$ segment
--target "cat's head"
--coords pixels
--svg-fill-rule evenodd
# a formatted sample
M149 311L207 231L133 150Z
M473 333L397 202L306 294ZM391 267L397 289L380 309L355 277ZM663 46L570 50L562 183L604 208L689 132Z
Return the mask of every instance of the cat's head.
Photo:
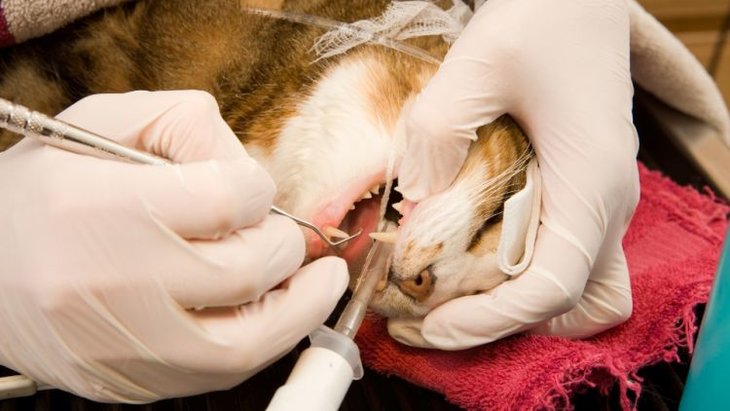
M389 52L371 51L354 52L323 70L320 77L306 92L287 101L274 143L262 149L255 144L247 145L247 149L262 162L274 178L278 188L277 205L290 213L306 219L334 234L333 227L350 234L362 229L360 236L335 252L329 250L312 231L305 229L309 259L333 252L348 260L351 274L355 277L372 241L367 234L377 230L386 179L398 177L388 172L396 171L403 152L404 138L403 125L408 105L435 72L437 67ZM430 198L405 211L395 236L390 236L395 243L390 269L383 272L385 281L370 305L385 316L421 316L439 304L456 297L489 290L508 278L497 265L497 252L501 231L501 213L505 201L525 184L525 171L532 154L526 138L514 121L506 116L478 130L479 139L470 149L466 162L453 185L444 192Z
M378 292L371 303L372 308L388 317L411 316L422 316L435 307L453 298L490 290L508 278L498 265L498 249L502 232L502 214L506 200L525 186L526 172L532 153L521 130L508 117L503 117L479 130L479 140L471 147L466 161L454 183L443 192L430 197L414 206L406 204L398 207L404 212L399 228L390 234L375 236L394 243L392 260Z
M334 227L348 233L363 229L362 235L335 253L348 259L351 272L355 277L371 242L368 233L376 231L389 164L397 164L402 153L402 109L413 96L401 91L403 96L388 103L377 91L397 87L388 71L381 71L379 61L359 60L330 69L305 101L298 102L298 113L285 121L276 145L264 162L279 187L277 205L294 214L311 220L320 227ZM405 218L391 217L402 222L396 233L389 236L395 245L387 280L377 293L371 305L376 311L387 316L420 316L449 299L488 290L508 279L498 267L496 259L501 230L501 213L504 202L524 185L527 164L532 155L525 136L508 116L478 130L479 139L470 149L466 162L453 185L445 191L405 210ZM304 229L310 259L331 251L309 229Z

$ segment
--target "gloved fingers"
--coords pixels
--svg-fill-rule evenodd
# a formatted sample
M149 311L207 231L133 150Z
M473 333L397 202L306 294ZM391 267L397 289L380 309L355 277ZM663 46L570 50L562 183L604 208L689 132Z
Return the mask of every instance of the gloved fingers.
M43 307L58 333L53 335L71 358L59 356L39 357L60 375L48 382L55 386L103 401L116 400L147 402L164 397L194 394L199 392L226 388L240 382L283 354L326 320L347 286L348 278L346 263L341 258L325 257L303 267L289 279L257 300L238 307L207 308L200 311L185 310L174 301L164 284L128 284L103 290L90 290L72 287L69 293L62 293L50 299Z
M231 385L231 379L239 376L204 373L210 363L224 361L221 355L212 355L222 350L220 342L212 339L197 323L195 313L185 310L174 301L163 286L153 283L130 283L101 290L82 287L72 287L66 292L52 294L39 307L47 316L47 323L53 325L53 330L44 341L28 340L30 346L20 348L34 353L33 359L44 367L35 370L52 370L52 372L26 373L35 379L87 398L105 402L149 402L164 398L194 394ZM50 344L61 346L60 350L48 351L45 347Z
M615 134L617 126L623 128L626 118L631 122L633 88L630 69L629 30L628 10L624 0L597 2L574 2L570 0L560 0L553 3L534 4L528 1L520 0L515 6L522 18L518 43L513 45L514 53L511 73L516 98L510 114L516 118L536 146L548 142L563 145L567 143L584 144L588 143L609 144L610 140L600 140L598 136ZM568 134L559 138L545 139L536 134L547 129L552 134ZM570 140L578 135L582 138Z
M165 277L165 287L176 302L186 308L203 307L230 306L243 304L258 300L266 293L297 271L303 261L305 249L304 238L298 226L288 218L270 214L261 223L235 232L228 236L216 241L191 241L193 252L198 263L184 268Z
M132 165L117 163L108 167L115 167L115 172L125 173L126 178L116 178L115 182L119 185L126 183L123 187L112 187L119 192L119 201L123 204L132 201L136 208L140 201L149 216L185 239L216 239L221 238L239 229L258 223L269 213L275 192L275 185L266 171L253 158L243 158L235 161L211 161L165 166Z
M471 140L434 140L408 143L405 155L400 164L398 174L398 189L408 201L419 202L430 196L445 190L455 179L461 166L465 160ZM409 139L419 137L411 137L418 132L409 135Z
M423 338L429 343L443 350L459 350L491 342L509 335L532 328L549 319L566 312L576 306L587 280L590 268L586 256L572 244L541 225L539 231L533 261L524 273L498 286L487 293L461 297L447 302L431 311L424 319L421 331Z
M608 244L620 249L620 241L638 200L638 175L631 144L617 144L616 139L623 136L631 140L633 127L628 123L622 123L623 132L613 136L613 143L602 140L593 144L584 144L578 141L573 144L544 144L540 163L544 188L541 215L542 223L538 230L533 260L524 273L500 285L486 294L458 298L439 306L426 316L421 327L421 335L429 343L443 349L461 349L490 342L508 335L532 328L576 307L590 275L599 274L593 271L598 261L602 261ZM607 282L608 278L598 276L595 281ZM616 248L606 256L619 255ZM621 317L624 310L617 310L617 317ZM594 171L605 167L606 172ZM614 270L620 278L622 271Z
M399 168L399 189L407 199L416 202L443 190L452 183L465 159L470 143L476 139L476 130L505 113L508 103L505 92L502 69L496 66L487 58L459 56L447 59L417 98L406 114L406 150Z
M598 142L603 135L611 137L623 132L626 117L630 125L632 88L629 67L629 25L627 8L624 1L598 2L577 2L561 0L556 3L535 4L526 0L490 2L480 9L447 54L444 63L419 96L412 109L407 125L407 144L399 173L399 188L409 200L416 201L442 190L453 181L463 161L466 144L462 140L473 139L475 130L504 113L512 115L526 131L540 157L545 141L566 146L565 133L582 137L575 144L586 146ZM554 135L543 138L539 133ZM448 154L439 157L442 150Z
M589 280L584 292L576 306L566 313L552 319L532 330L533 333L574 338L584 338L589 337L609 329L624 322L630 317L633 307L630 287L616 287L606 284Z
M403 344L414 347L423 348L438 348L426 340L421 333L421 329L423 324L423 318L409 317L403 317L399 318L389 318L387 322L387 328L389 335L397 341Z
M195 90L175 90L173 91L137 91L121 94L99 94L84 98L58 115L57 118L134 148L149 152L176 162L189 162L213 159L234 160L247 157L246 151L236 136L222 118L217 104L213 96L206 92Z
M542 205L540 217L543 226L583 254L589 268L593 266L601 251L607 245L620 240L637 205L639 196L639 182L633 140L635 131L629 119L622 119L618 128L614 126L613 135L604 135L598 130L585 130L586 135L591 135L592 139L585 139L575 136L569 144L560 144L554 141L547 142L553 136L546 132L540 135L546 140L541 144L538 154L542 180Z
M334 257L323 257L302 268L279 287L266 293L260 300L235 308L205 310L191 314L216 346L206 351L211 355L210 361L200 365L202 371L225 373L240 373L259 369L290 349L309 333L323 324L346 289L348 278L346 263L342 259Z
M594 335L621 323L628 319L632 310L632 297L629 273L625 255L621 245L624 230L618 227L610 233L600 252L578 304L572 309L564 314L553 318L531 331L540 334L556 335L573 338L581 338Z
M518 3L490 2L478 11L452 46L438 70L421 92L407 114L406 127L406 150L399 169L399 189L407 199L416 202L442 191L453 182L465 158L470 142L476 139L476 130L512 110L522 97L521 87L523 82L518 78L520 50L517 40L523 35L514 31L524 29L516 21L500 18L500 13Z
M33 140L25 139L12 148L17 152L7 161L35 167L39 172L27 178L35 185L33 201L46 207L52 205L56 213L85 213L93 207L107 212L93 214L98 217L110 216L114 209L129 217L151 219L185 239L218 239L237 230L257 223L269 214L276 189L271 177L254 159L247 157L233 161L213 160L165 166L139 165L71 153ZM83 214L83 220L91 222L91 216ZM63 172L59 172L62 163Z

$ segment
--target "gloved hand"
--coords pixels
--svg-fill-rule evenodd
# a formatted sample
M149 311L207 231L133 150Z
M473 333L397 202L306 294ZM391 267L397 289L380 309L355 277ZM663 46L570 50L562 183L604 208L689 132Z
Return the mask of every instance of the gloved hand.
M390 320L390 335L407 344L457 350L482 344L528 329L538 333L575 337L590 336L624 321L630 314L632 305L629 278L621 241L637 203L639 191L636 157L638 142L631 114L633 89L629 69L629 24L627 6L623 0L593 1L560 0L545 2L525 0L489 0L475 15L447 55L444 64L416 100L407 123L407 149L399 171L399 186L406 198L415 202L444 189L455 177L478 128L505 113L511 114L525 130L536 152L543 182L541 218L532 264L522 274L495 288L492 292L455 299L433 310L424 319Z
M57 117L126 144L185 164L166 167L130 164L71 153L26 138L0 156L0 227L0 363L39 381L97 401L146 402L228 388L237 384L278 358L326 319L347 285L345 262L336 258L321 259L300 269L305 248L302 232L292 220L268 214L276 188L268 174L247 154L221 117L213 97L197 90L98 95L81 100Z

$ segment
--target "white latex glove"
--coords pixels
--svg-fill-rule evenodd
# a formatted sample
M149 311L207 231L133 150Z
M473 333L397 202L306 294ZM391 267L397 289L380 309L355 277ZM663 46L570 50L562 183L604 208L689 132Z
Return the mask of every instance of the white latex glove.
M399 174L399 186L405 197L415 202L444 189L455 177L478 128L505 113L511 114L524 129L536 151L543 182L541 218L533 260L526 271L488 293L459 298L436 308L423 319L395 320L389 322L389 333L406 344L457 350L482 344L528 329L545 334L578 337L593 335L626 320L632 308L629 278L621 240L638 201L639 187L635 157L639 146L631 114L633 89L629 69L629 22L624 0L574 1L489 0L476 14L448 54L438 72L416 100L407 124L408 146Z
M212 96L196 90L98 95L84 99L57 116L76 125L183 164L168 167L130 164L71 153L26 139L0 155L0 227L0 363L39 381L97 401L147 402L232 387L278 358L326 319L347 285L345 261L335 258L321 259L301 269L305 247L302 231L290 220L268 214L276 188L267 173L247 154L220 115Z

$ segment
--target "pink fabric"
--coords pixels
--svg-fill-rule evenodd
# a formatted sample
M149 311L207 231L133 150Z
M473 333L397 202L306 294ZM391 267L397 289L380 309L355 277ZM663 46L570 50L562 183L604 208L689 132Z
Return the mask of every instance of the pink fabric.
M10 30L6 19L5 12L3 5L1 0L0 3L0 48L5 47L11 45L15 43L15 39Z
M414 383L443 393L449 401L470 410L570 409L569 399L572 393L584 387L594 387L605 393L615 383L619 384L623 409L634 408L635 400L641 392L641 381L636 372L644 366L661 361L678 361L678 349L685 346L691 351L696 328L693 309L697 304L706 302L718 261L730 208L713 197L680 186L641 165L641 201L623 242L632 276L634 310L631 319L624 324L590 339L576 340L530 335L516 336L482 347L460 352L443 352L411 348L399 344L387 336L384 320L371 315L363 326L357 338L365 365L381 373L397 375Z

